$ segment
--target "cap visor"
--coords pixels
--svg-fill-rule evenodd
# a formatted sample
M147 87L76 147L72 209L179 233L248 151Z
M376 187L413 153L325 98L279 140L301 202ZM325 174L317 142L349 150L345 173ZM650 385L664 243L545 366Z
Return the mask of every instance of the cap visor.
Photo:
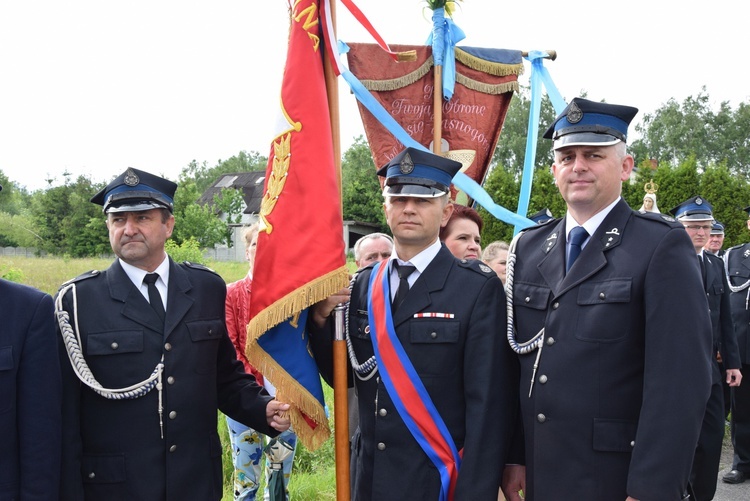
M621 141L621 140L611 135L589 132L578 132L564 135L554 141L553 146L555 150L565 147L580 146L610 146L616 144Z
M403 184L397 184L384 187L383 193L383 197L401 196L421 198L435 198L445 195L449 191L439 189L435 187L429 187L421 185Z
M137 202L123 203L116 206L110 206L106 208L104 212L109 213L134 212L145 211L155 209L169 209L165 206L153 201L135 201Z
M676 218L681 221L713 221L713 216L706 214L701 213L697 214L693 214L682 215Z

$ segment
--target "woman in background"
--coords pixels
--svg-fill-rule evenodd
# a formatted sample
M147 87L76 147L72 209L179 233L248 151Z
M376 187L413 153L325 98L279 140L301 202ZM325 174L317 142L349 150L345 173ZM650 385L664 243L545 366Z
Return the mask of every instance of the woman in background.
M472 208L457 204L453 204L453 212L445 226L441 228L439 236L440 240L445 244L454 256L460 259L479 259L481 254L481 238L480 234L483 226L482 220L478 213Z
M248 274L241 280L228 284L226 300L226 322L228 334L234 345L238 358L244 365L245 371L254 375L259 385L264 386L271 396L275 394L275 388L261 373L250 364L245 354L245 350L247 335L246 328L250 320L249 309L251 295L252 273L258 238L259 224L255 223L246 229L243 235L245 246L245 255L249 265ZM264 435L226 416L233 456L234 474L234 501L255 501L260 481L260 462L263 455L264 445ZM289 429L278 436L277 440L285 442L293 452L283 462L284 489L288 500L288 484L292 468L297 439L293 431ZM269 500L268 480L271 466L266 456L266 486L263 499Z
M482 253L482 260L494 270L502 281L504 286L506 282L506 274L507 260L509 245L503 241L496 241L489 244Z

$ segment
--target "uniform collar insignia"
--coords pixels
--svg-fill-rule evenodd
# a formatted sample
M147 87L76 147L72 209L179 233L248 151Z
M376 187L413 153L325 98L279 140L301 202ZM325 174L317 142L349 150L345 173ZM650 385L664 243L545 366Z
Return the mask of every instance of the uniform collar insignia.
M601 243L603 244L605 249L610 247L620 242L621 237L619 229L616 227L606 231Z
M558 240L558 232L554 232L548 236L543 245L542 251L546 254L550 252L556 244Z

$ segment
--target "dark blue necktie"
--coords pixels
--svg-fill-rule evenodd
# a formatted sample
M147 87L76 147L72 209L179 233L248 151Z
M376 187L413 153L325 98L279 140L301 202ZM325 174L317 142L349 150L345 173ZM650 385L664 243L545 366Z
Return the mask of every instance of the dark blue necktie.
M576 226L570 232L570 247L566 267L566 273L567 273L581 252L582 245L589 236L586 230L581 226Z
M404 300L409 290L408 278L416 269L416 267L411 265L399 265L397 261L393 261L393 265L399 277L399 285L394 298L392 306L392 313L396 311L397 309Z

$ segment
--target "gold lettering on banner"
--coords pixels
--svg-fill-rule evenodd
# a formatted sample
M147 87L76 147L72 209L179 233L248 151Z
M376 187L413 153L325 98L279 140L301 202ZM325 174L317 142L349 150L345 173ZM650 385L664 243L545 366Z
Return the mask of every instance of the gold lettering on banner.
M291 133L286 133L273 143L273 167L267 183L267 188L261 203L260 212L260 231L264 231L269 235L273 230L273 226L269 223L267 218L273 210L282 192L286 182L291 159Z
M313 50L317 52L320 43L320 39L317 33L318 29L319 19L317 5L313 3L301 11L295 11L294 21L299 23L304 16L305 20L302 23L302 27L307 33L313 44ZM301 0L295 1L295 9L301 1ZM310 30L315 27L315 32Z

